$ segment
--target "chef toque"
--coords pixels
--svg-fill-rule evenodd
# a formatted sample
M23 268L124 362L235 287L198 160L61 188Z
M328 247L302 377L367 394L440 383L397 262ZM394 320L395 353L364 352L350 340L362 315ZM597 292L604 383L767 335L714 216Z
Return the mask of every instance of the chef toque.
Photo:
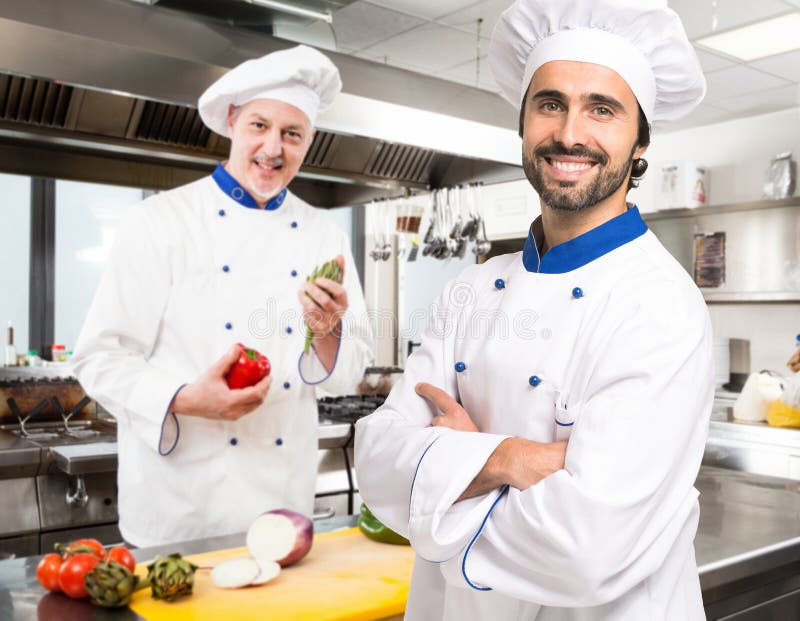
M318 113L327 109L341 90L341 79L337 68L326 56L311 47L300 45L295 47L271 53L259 58L246 61L229 71L209 87L200 98L198 104L199 113L206 126L222 136L228 136L227 119L229 105L241 106L255 99L273 99L292 105L304 112L313 126Z
M629 85L650 124L656 129L663 123L679 119L695 108L705 95L706 83L699 62L677 14L668 8L665 0L518 0L501 15L492 35L488 56L488 60L495 79L506 99L519 108L535 71L545 63L556 60L577 61L602 65L617 72Z

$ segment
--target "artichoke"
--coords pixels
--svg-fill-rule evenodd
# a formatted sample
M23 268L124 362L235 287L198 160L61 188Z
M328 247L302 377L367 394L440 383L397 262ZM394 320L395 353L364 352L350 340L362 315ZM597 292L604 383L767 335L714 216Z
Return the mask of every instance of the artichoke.
M153 598L171 601L192 593L194 578L194 574L198 567L190 562L182 558L180 554L174 553L166 557L156 556L154 562L148 566L147 580L150 584Z
M327 278L341 284L343 279L343 271L342 266L338 260L334 259L325 263L320 267L316 267L307 279L310 283L315 283L318 277ZM309 354L313 335L311 328L307 326L304 350L305 355Z
M139 578L123 565L114 561L98 563L85 577L85 584L91 602L97 605L105 607L119 607L128 605L134 592L139 589L148 586L145 580L141 585Z

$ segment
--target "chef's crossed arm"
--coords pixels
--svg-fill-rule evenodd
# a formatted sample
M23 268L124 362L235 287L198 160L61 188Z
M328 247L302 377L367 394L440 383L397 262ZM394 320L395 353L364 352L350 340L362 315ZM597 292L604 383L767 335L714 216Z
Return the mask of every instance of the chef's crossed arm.
M440 424L430 425L440 410L451 408L453 403L420 398L416 385L425 381L440 387L452 399L458 396L448 352L454 351L447 329L440 335L429 331L383 408L357 426L356 459L362 496L382 521L409 537L419 557L440 563L447 582L479 589L493 589L516 598L552 606L592 606L611 601L654 573L675 546L692 546L692 540L682 541L687 521L697 520L695 479L702 456L713 391L710 324L702 300L687 305L686 294L660 283L657 291L639 292L639 302L617 326L591 363L590 381L583 394L571 396L576 419L563 468L530 487L494 486L487 468L493 455L519 440L496 434L459 431ZM470 485L484 484L476 493L490 489L486 494L468 498Z
M482 469L457 500L463 500L486 494L506 484L523 491L551 474L563 468L567 446L567 441L548 443L537 442L518 437L511 437L502 441L491 455ZM450 428L459 431L478 432L479 430L466 410L446 392L428 383L423 382L416 385L416 392L429 401L439 410L440 415L435 417L431 425Z
M446 581L479 589L490 588L513 597L547 606L572 607L597 606L614 600L654 574L677 547L683 559L692 543L686 524L697 520L697 493L693 487L704 449L709 410L713 401L710 322L701 301L680 309L687 297L663 284L661 292L643 292L641 305L618 326L597 358L588 362L593 372L583 395L573 395L576 421L569 443L564 468L524 491L511 488L501 497L471 543L441 566Z

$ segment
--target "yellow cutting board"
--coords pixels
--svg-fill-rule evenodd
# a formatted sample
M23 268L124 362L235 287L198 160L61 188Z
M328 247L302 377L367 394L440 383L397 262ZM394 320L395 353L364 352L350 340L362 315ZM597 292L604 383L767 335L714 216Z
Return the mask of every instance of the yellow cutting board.
M356 528L315 535L311 552L297 564L282 570L278 578L264 585L231 590L215 588L210 579L210 570L202 569L195 573L194 594L171 603L152 599L149 588L136 592L129 607L139 615L151 621L258 620L303 621L376 620L403 613L407 599L414 555L410 547L375 542L367 538ZM226 559L247 556L246 547L194 555L185 557L200 566L212 566ZM146 565L138 565L137 574L146 575Z

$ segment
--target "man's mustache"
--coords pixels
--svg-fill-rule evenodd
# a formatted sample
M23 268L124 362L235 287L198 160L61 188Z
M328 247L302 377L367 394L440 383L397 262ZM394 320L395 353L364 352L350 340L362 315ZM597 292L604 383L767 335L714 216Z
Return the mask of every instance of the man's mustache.
M550 158L560 156L577 157L594 161L602 165L607 164L608 158L604 153L579 146L568 148L561 143L552 143L554 144L536 147L534 150L534 155L542 158L546 157Z
M283 166L284 162L283 157L270 157L260 154L256 154L253 158L254 162L260 165L268 164L274 167Z

